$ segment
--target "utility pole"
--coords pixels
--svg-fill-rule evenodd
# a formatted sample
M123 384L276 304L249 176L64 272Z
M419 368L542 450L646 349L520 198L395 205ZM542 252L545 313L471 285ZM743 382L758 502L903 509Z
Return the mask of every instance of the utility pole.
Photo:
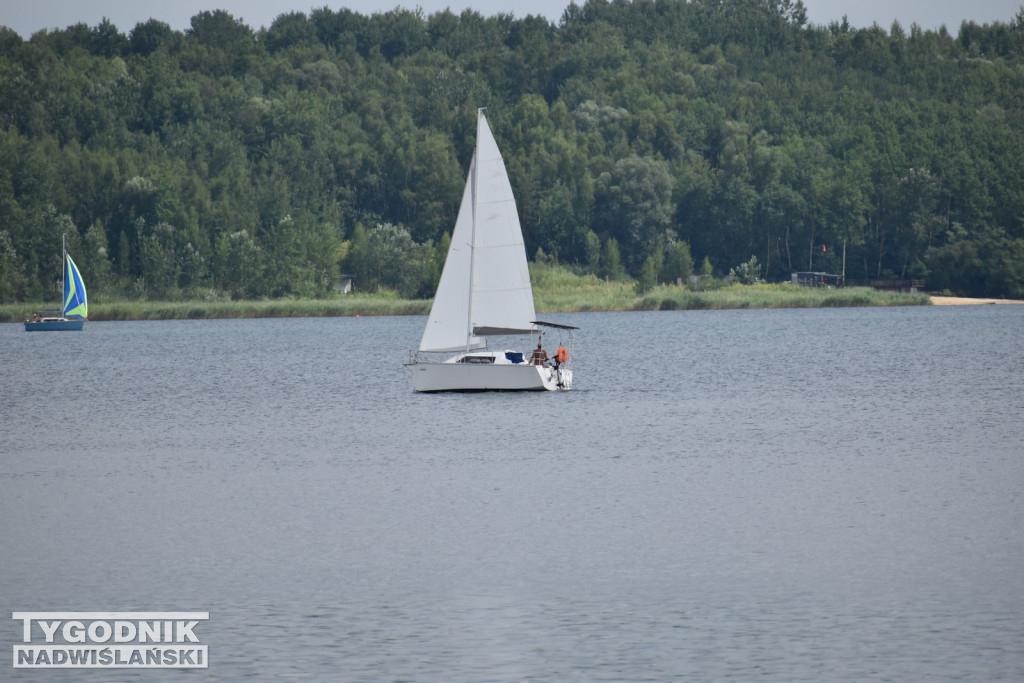
M842 277L842 286L845 287L845 279L846 257L846 239L844 238L843 242L842 265L842 269L841 273Z

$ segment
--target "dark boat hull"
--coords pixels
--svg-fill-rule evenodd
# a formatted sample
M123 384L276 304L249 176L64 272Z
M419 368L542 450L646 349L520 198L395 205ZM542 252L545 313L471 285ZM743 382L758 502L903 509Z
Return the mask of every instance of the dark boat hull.
M30 321L25 321L25 331L82 331L85 321L81 319L54 319L52 320Z

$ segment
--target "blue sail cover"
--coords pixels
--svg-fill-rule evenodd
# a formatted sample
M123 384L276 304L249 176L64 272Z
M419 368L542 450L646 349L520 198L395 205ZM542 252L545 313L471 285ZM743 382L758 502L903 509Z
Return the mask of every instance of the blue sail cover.
M67 318L86 319L88 314L86 290L80 274L70 255L65 255L64 301L63 308L63 315Z

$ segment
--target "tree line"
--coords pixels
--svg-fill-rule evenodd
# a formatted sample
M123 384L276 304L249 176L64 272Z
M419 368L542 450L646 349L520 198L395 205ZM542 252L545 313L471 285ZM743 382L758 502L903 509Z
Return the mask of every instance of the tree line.
M353 274L360 289L388 288L408 297L431 297L443 262L472 151L475 111L484 106L512 178L530 257L607 278L636 279L639 290L701 272L778 281L799 270L844 273L848 280L923 279L929 288L974 295L1024 297L1024 8L1003 24L962 23L957 35L910 26L853 28L845 19L822 26L809 24L801 0L591 0L569 6L557 24L541 17L396 9L367 16L343 8L286 13L258 32L223 10L197 13L184 33L151 19L124 33L108 21L21 36L0 27L0 302L52 299L64 234L94 297L137 298L328 296L343 273Z

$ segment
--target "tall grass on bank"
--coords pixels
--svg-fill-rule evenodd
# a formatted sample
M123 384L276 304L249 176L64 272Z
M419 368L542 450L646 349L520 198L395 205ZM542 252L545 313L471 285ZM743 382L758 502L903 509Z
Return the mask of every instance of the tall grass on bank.
M579 312L621 310L631 310L637 299L632 282L602 280L591 274L577 275L564 268L546 264L531 264L530 269L536 308L538 312Z
M671 286L658 287L637 300L632 310L693 310L802 308L929 305L931 301L929 295L923 293L907 294L874 290L868 287L854 287L833 289L796 286L788 284L757 284L753 285L734 285L703 291L694 291L685 287Z
M366 315L420 315L429 312L430 301L421 300L404 300L388 294L353 294L348 296L321 300L295 300L291 299L236 301L229 300L164 302L154 301L125 301L109 303L90 303L89 320L96 321L243 318L280 317L328 317ZM0 322L18 322L30 317L35 307L30 304L0 306Z
M926 305L930 303L929 295L883 292L864 287L840 288L812 288L783 284L727 285L712 280L695 286L659 286L638 296L632 282L602 280L592 275L577 275L564 268L548 264L532 264L531 272L537 312L561 312L797 308L865 306ZM283 299L246 301L204 300L173 302L131 301L90 303L90 321L285 317L320 317L366 315L424 315L429 312L431 300L402 300L391 291L377 294L357 293L330 299L306 300ZM31 304L0 305L0 322L19 322L27 319L38 306Z
M563 268L546 264L532 264L531 271L538 311L578 312L608 310L681 310L799 308L910 305L929 305L930 297L926 294L907 294L879 291L866 287L836 288L816 288L782 284L729 285L715 280L702 281L693 286L661 285L641 295L636 295L634 282L602 280L592 275L576 275Z

